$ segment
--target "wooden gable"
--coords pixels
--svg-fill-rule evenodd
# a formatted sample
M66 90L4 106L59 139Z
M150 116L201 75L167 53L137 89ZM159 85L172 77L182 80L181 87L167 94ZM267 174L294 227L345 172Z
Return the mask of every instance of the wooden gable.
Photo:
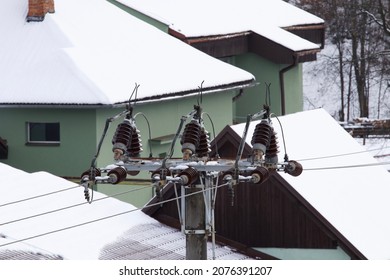
M220 188L216 199L215 222L216 234L220 239L233 241L248 247L263 247L315 249L334 249L339 246L353 259L367 259L364 255L355 247L286 181L277 172L273 172L267 181L260 185L249 183L241 183L235 187L233 206L227 188ZM218 143L218 155L222 158L235 158L241 138L227 125L211 144L212 156L216 155L216 143ZM179 226L178 213L176 202L169 202L160 207L146 208L145 212L161 221L177 227ZM173 198L175 194L172 185L164 190L163 199ZM243 157L248 156L251 148L246 144L244 150Z

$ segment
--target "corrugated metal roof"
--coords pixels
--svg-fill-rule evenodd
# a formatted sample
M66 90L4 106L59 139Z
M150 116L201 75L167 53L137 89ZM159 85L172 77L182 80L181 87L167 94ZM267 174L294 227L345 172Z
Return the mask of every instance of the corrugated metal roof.
M4 250L0 251L0 260L63 260L62 256L56 255L45 254L33 252L21 250Z
M98 259L117 260L184 260L186 253L186 244L185 235L176 229L167 226L163 224L149 223L151 224L143 224L135 226L126 232L114 242L105 246L102 251ZM249 259L249 257L245 255L236 252L232 249L226 246L216 245L215 254L217 260L238 260ZM212 245L209 241L207 245L208 251L207 253L208 259L212 259Z

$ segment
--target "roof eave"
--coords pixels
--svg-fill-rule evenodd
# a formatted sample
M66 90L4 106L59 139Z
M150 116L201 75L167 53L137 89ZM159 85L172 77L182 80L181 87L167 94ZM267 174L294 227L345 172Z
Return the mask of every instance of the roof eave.
M237 33L224 34L205 36L191 37L187 37L182 33L170 28L169 30L169 34L206 53L214 57L219 58L243 54L249 52L254 53L275 63L282 64L291 64L297 61L299 63L311 61L315 61L317 58L316 54L320 51L323 45L322 25L313 27L312 25L310 26L296 26L295 29L291 29L291 32L299 36L307 35L308 39L315 38L315 43L319 44L318 48L294 51L252 31L245 31ZM316 33L322 33L319 35Z
M0 103L0 108L49 108L70 109L81 108L86 109L107 108L117 107L116 106L115 104L105 104L97 103L93 104L77 103L38 103L40 102L34 103L20 102L14 103L11 102L7 103Z
M233 90L245 88L252 87L256 85L254 78L252 79L234 82L227 84L209 87L202 88L202 93L207 94L230 90ZM138 99L134 101L141 102L150 102L163 100L167 98L178 98L188 96L199 93L199 88L186 90L185 91L168 93L156 95L151 96Z
M319 23L317 24L313 24L297 25L285 27L283 29L292 33L302 38L317 44L319 44L321 49L323 49L325 44L325 24L323 23Z
M6 102L0 103L0 108L61 108L68 109L81 108L86 109L109 108L125 107L128 103L128 100L124 100L123 102L118 102L110 104L96 103L44 103L36 102L32 103L24 102ZM254 79L247 80L238 81L222 85L208 87L202 88L202 93L207 94L230 90L240 89L255 86L256 84ZM160 101L165 99L178 98L188 96L199 93L199 88L194 89L196 88L177 92L168 93L164 93L137 99L133 101L144 103L156 101Z

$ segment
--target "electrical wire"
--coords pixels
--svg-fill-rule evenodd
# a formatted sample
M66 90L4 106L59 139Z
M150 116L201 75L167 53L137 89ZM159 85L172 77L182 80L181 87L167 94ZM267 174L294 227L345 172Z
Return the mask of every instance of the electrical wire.
M288 160L288 158L286 144L284 133L283 127L277 115L273 113L271 113L270 118L273 114L274 115L278 122L281 130L282 137L284 148L285 155L284 158L285 162L289 161Z
M138 113L134 116L134 120L138 115L142 115L146 121L147 122L149 137L149 158L152 158L153 156L152 149L152 145L150 143L151 138L152 140L151 131L150 124L148 119L147 118L144 113L140 112Z
M47 193L31 197L23 199L22 199L15 201L5 203L0 205L0 207L2 207L6 206L23 202L30 200L35 199L42 197L51 195L62 192L74 189L80 187L80 185L78 185L76 186L60 190Z
M265 100L265 104L270 107L271 105L271 98L270 89L271 83L265 83L266 87Z
M331 155L324 156L312 158L298 159L298 161L308 161L313 160L326 159L330 158L346 156L358 154L364 153L381 150L385 149L390 148L389 146L385 146L387 147L384 147L372 149L365 150L353 152L339 154Z
M58 208L53 210L25 217L14 220L9 221L2 223L0 223L0 226L2 226L10 224L17 222L26 220L53 213L69 209L87 204L89 204L89 202L82 202L84 203L80 203L68 206L62 208ZM139 189L134 189L123 192L117 193L113 195L100 198L94 200L94 202L101 201L106 199L115 197L129 193L141 190L148 188L150 188L150 186L146 186L148 187L137 188Z
M174 198L147 205L143 207L121 212L103 217L88 221L70 226L50 231L24 238L9 242L8 243L0 244L0 247L4 247L10 245L23 242L29 240L48 235L75 228L83 226L97 222L105 220L119 216L152 207L157 206L173 201L201 193L206 192L204 191L209 191L209 189L219 188L224 186L228 184L229 183L227 183L207 189L203 189L189 194L183 195L177 198L176 197Z
M202 93L203 89L203 87L204 79L201 83L201 86L200 87L198 86L199 91L197 101L198 106L200 106L201 103L202 105L202 101L203 91Z
M213 141L216 137L216 136L214 124L210 116L207 112L203 112L205 113L202 113L202 115L204 114L208 117L212 127L213 133ZM215 142L215 146L216 156L218 158L220 158L219 155L218 149L217 142Z
M159 202L147 205L143 207L121 212L107 216L85 222L66 227L32 236L10 242L2 244L0 244L0 247L2 247L22 242L44 236L67 230L97 222L105 220L126 214L137 211L156 206L162 205L166 203L184 198L189 196L194 195L215 189L216 190L221 187L228 185L228 183L223 184L215 186L207 189L203 189L199 191L184 195L179 196L171 199L167 199ZM315 168L311 168L303 169L306 171L311 171L333 169L338 169L349 168L364 167L382 165L386 164L390 164L390 162L385 162L381 163L377 163L356 165L345 166L325 167ZM36 215L9 222L1 225L3 225L27 219L59 211L82 205L88 203L87 202L67 207L63 209L59 209ZM109 197L98 199L99 200L105 199ZM120 194L116 194L115 196Z
M326 159L330 158L347 156L352 155L358 154L390 148L390 145L385 147L372 149L354 152L339 154L311 158L297 159L298 162L316 160ZM10 205L19 203L31 200L40 198L41 197L52 195L61 192L67 191L76 188L80 187L80 185L79 185L65 189L60 190L47 193L27 198L1 204L0 203L0 207L4 207ZM336 166L332 167L323 167L313 168L303 169L307 171L316 170L320 170L324 168L327 169L347 168L351 168L351 166ZM376 164L376 163L373 165L383 165L390 164L390 162L383 162L385 163L380 163ZM363 166L359 165L355 166L358 167L363 167L364 165ZM368 166L372 166L371 164Z
M338 166L320 167L309 168L305 168L302 170L307 171L314 171L321 170L340 169L353 168L368 167L377 166L386 165L390 164L390 162L380 162L376 163L371 163L354 165Z

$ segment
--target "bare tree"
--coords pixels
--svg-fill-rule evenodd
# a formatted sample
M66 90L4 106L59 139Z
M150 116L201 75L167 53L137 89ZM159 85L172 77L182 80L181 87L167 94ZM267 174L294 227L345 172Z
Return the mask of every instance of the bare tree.
M388 49L390 45L390 33L389 26L390 18L389 14L390 8L390 0L356 0L352 1L348 0L300 0L299 6L321 17L326 21L327 27L327 39L337 48L338 54L338 59L332 62L339 76L340 100L340 110L339 116L340 120L345 120L345 110L347 110L347 120L350 116L351 100L351 95L356 91L360 117L369 117L371 108L376 108L376 106L370 107L370 102L380 102L381 92L388 88L382 84L387 82L390 76L389 65L389 59L390 53ZM370 98L371 92L376 96L380 96L376 99Z

